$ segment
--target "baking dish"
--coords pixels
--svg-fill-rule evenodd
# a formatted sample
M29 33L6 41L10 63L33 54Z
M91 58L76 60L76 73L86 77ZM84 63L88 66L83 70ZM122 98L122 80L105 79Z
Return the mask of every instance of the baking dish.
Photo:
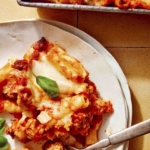
M29 2L26 0L17 0L18 4L22 6L33 7L41 7L45 8L62 9L79 10L97 11L106 12L127 13L131 13L146 14L150 14L150 10L137 8L136 9L132 9L122 10L116 7L110 6L93 6L87 5L71 4L61 4L51 3L35 2Z

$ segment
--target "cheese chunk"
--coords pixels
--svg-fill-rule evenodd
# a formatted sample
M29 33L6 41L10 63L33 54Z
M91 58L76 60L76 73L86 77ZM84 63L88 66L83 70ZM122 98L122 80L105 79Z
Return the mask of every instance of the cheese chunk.
M33 64L32 70L33 72L36 76L41 75L39 76L44 76L53 80L57 82L59 89L61 94L63 95L68 94L66 95L75 94L79 94L77 93L85 92L87 87L87 84L85 83L81 83L79 84L68 79L57 70L53 64L49 62L44 54L42 55L41 56L39 61L34 61Z

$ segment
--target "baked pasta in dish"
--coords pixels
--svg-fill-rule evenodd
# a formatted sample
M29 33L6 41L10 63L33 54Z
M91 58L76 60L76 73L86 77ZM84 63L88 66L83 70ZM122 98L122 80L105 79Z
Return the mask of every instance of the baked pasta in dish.
M65 150L67 149L66 145L71 145L80 148L82 148L94 143L97 142L97 129L101 126L103 113L113 113L113 107L111 102L99 98L95 84L89 79L89 73L79 61L70 55L60 46L50 42L43 37L39 41L35 42L21 60L13 57L9 59L6 65L0 69L0 112L4 112L13 114L15 119L11 120L11 125L6 128L6 133L12 137L25 144L31 141L36 142L43 142L42 149L45 150ZM27 146L22 149L25 150L31 150Z
M150 9L150 0L28 0L31 2L44 2L44 3L46 2L51 3L66 4L81 4L86 5L101 6L113 6L117 7L121 9L136 8Z

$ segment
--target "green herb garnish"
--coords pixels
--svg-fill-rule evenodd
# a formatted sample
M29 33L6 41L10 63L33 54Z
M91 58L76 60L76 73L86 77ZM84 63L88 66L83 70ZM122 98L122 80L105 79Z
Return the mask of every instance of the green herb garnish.
M4 133L5 127L4 125L0 130L0 135L2 135Z
M7 150L8 148L8 142L6 138L4 136L0 136L0 150Z
M4 118L0 118L0 135L3 134L5 126L5 119Z
M39 86L52 98L56 98L59 97L59 89L57 83L53 80L43 76L34 76L36 77L36 81Z

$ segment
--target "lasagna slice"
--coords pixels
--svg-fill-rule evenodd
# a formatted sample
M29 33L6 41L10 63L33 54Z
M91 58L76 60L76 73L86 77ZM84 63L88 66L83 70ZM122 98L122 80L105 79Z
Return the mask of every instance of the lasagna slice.
M66 149L64 145L71 145L80 148L82 148L94 143L97 142L97 131L102 122L103 114L113 112L113 108L111 102L99 98L95 84L89 79L89 74L80 61L71 56L60 46L50 42L42 37L39 41L35 42L27 52L22 59L13 58L9 59L8 63L0 70L0 111L14 114L14 118L11 122L11 126L6 127L6 132L7 134L25 144L31 141L44 143L43 146L43 150L51 150L55 148ZM25 149L29 149L27 146Z

